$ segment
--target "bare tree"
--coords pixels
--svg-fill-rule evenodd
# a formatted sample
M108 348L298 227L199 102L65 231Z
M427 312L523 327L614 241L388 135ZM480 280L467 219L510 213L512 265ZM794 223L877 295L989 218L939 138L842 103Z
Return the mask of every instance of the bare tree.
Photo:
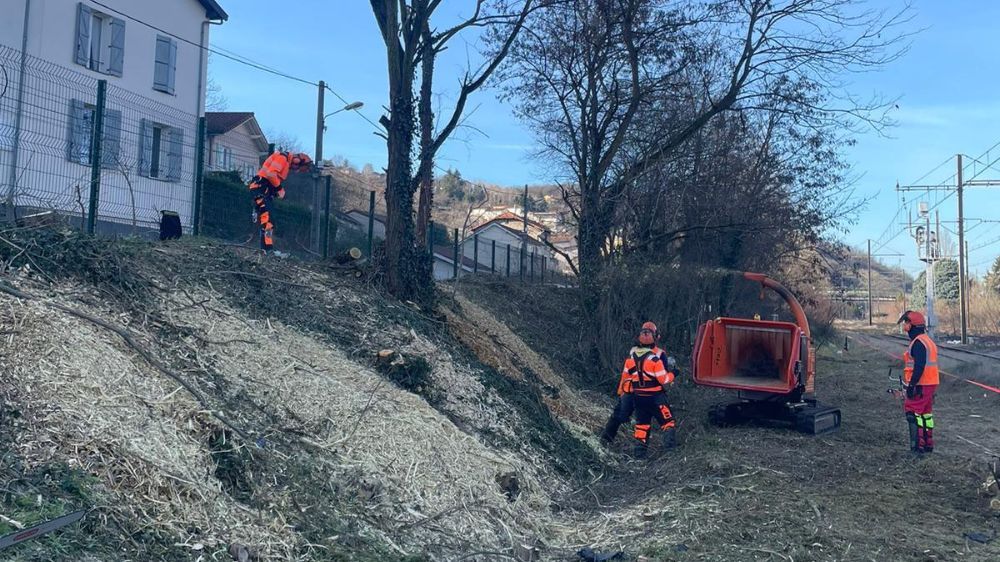
M208 56L208 75L206 87L206 92L205 107L206 111L219 112L226 111L229 106L228 98L224 94L223 89L216 79L212 70L213 56L210 52Z
M302 142L298 137L285 131L277 130L272 128L268 128L265 133L267 140L274 145L276 150L294 152L303 152L304 150Z
M579 226L579 266L585 316L596 322L600 296L599 277L607 259L629 249L624 236L637 234L629 220L662 221L668 203L680 194L666 191L663 181L677 176L665 173L682 166L719 167L717 162L692 162L693 142L720 143L719 135L697 141L694 137L718 116L728 112L783 115L799 130L829 131L831 127L886 126L884 99L859 100L848 95L838 78L849 72L874 69L895 59L902 52L900 26L908 20L908 5L891 12L867 9L857 0L727 0L709 3L690 0L570 0L531 15L502 72L506 96L516 102L516 112L535 129L545 157L562 163L565 197ZM713 227L735 233L740 227L722 213ZM681 224L676 232L658 231L667 240L693 227ZM778 157L767 146L761 145L762 163ZM745 185L774 186L765 177ZM601 327L592 325L585 332L597 335ZM756 168L745 160L747 177ZM701 150L701 157L710 158L711 150ZM773 173L775 166L756 166ZM827 147L805 145L818 151ZM735 236L733 245L746 237Z
M387 228L385 243L386 276L389 288L398 298L416 298L432 285L432 275L426 252L417 250L413 212L414 195L421 186L419 231L423 232L430 218L432 169L435 155L463 119L469 96L482 87L507 55L525 20L543 0L475 0L471 15L449 27L439 28L433 22L442 0L369 0L386 48L389 79L389 114L380 120L386 131L388 161L386 182ZM477 68L470 68L460 80L455 106L438 131L434 132L431 104L435 56L466 31L481 31L490 28L496 37L496 47ZM417 172L413 170L415 107L419 107L421 131ZM421 69L421 88L415 100L414 86L418 65Z

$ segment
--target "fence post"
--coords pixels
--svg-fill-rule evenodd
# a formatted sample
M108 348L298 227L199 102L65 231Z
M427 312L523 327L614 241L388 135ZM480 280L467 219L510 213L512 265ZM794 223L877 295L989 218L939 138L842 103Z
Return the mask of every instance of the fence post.
M496 274L495 260L496 256L496 241L494 238L491 242L491 266L490 270L491 274Z
M506 277L510 277L511 254L510 247L509 243L506 250Z
M459 274L459 239L458 228L456 227L453 231L453 236L454 240L453 245L453 279L457 279Z
M478 242L479 237L478 233L474 235L474 258L473 273L476 274L478 273L478 261L479 257Z
M522 238L522 243L519 249L519 279L522 283L524 280L525 267L526 253L527 249L523 239Z
M330 225L330 210L331 188L331 181L332 179L330 175L326 175L324 183L325 187L324 200L323 241L322 246L322 256L325 261L329 256L329 242L330 235L329 231Z
M193 212L193 235L197 236L201 233L203 226L203 222L202 211L203 207L204 171L204 157L206 134L206 118L202 115L198 120L198 129L196 143L195 166L195 186Z
M98 86L94 120L92 129L91 148L91 168L90 197L87 221L87 234L95 234L99 199L102 162L102 146L103 126L106 98L107 80L98 80Z
M541 256L541 269L540 282L544 284L545 278L545 274L547 265L546 260L547 262L547 258L545 256Z
M534 280L535 274L535 249L532 250L530 257L530 279Z
M375 198L376 194L374 190L371 190L369 200L368 225L368 257L371 258L373 249L374 223L375 205Z

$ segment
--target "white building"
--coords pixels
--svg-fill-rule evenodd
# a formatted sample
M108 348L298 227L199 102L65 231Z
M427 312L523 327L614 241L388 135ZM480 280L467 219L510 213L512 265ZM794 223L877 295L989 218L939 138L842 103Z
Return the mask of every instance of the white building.
M6 91L0 98L0 195L2 202L26 209L49 209L82 215L90 204L92 131L95 124L99 79L107 81L97 215L102 225L152 226L158 222L160 209L177 211L185 225L192 225L198 120L203 115L209 25L227 20L227 14L215 0L83 0L4 0L0 29L0 65L6 72Z
M205 112L207 142L206 171L236 171L244 181L249 181L259 169L262 159L268 155L268 142L257 121L253 112Z

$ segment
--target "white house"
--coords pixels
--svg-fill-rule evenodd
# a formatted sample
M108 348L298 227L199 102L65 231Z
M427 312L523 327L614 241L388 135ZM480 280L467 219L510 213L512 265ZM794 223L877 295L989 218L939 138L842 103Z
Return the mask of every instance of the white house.
M346 212L345 215L354 221L354 223L362 226L362 230L366 236L369 220L367 212L355 209ZM374 215L373 230L373 238L378 239L385 239L386 227L387 220L385 216L377 213ZM352 228L352 224L348 223L345 225Z
M268 142L257 121L253 112L206 112L207 153L206 158L206 171L237 171L245 182L251 179L260 167L261 160L268 155Z
M535 274L540 276L543 265L547 271L554 271L559 268L553 252L544 242L530 234L526 234L509 226L507 222L495 219L474 229L472 235L467 237L462 243L464 256L473 260L477 257L481 268L489 269L492 263L498 273L506 275L509 246L511 275L518 275L522 249L524 247L524 265L525 275L530 274L533 260ZM478 256L476 251L478 237Z
M91 204L91 138L97 115L99 79L107 82L101 139L100 188L96 204L101 225L152 226L158 222L160 209L177 211L185 225L192 224L198 121L203 114L210 24L224 22L229 16L215 0L4 0L0 28L0 66L6 79L0 99L0 194L4 203L26 209L50 209L83 215Z

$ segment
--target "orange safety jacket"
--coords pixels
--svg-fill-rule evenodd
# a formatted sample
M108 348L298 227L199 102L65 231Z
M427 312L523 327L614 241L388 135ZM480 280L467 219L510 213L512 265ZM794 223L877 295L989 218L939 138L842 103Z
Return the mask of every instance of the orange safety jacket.
M266 159L257 173L257 176L268 181L274 188L278 188L288 177L292 158L292 154L288 152L275 152Z
M910 345L903 356L904 360L904 384L909 384L913 373L915 365L914 360L910 352L914 342L919 341L923 344L926 350L927 358L923 371L919 380L918 385L938 385L940 380L938 361L938 350L937 346L927 334L920 334L910 342Z
M625 362L618 387L618 394L634 393L640 395L651 395L663 391L663 386L674 381L674 374L667 371L664 361L664 352L659 348L655 346L651 348L633 347Z

